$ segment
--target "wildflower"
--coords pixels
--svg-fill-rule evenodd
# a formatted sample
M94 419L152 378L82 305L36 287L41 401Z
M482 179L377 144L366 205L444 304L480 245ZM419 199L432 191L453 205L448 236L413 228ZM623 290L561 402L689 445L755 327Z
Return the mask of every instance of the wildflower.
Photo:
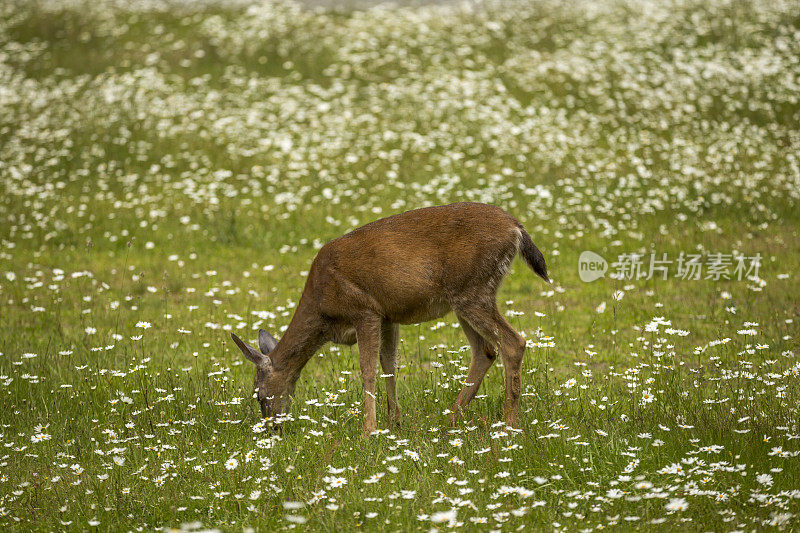
M51 439L51 435L46 433L38 433L36 434L31 436L31 442L36 443L45 441Z
M369 477L364 480L364 483L369 484L374 484L378 482L382 478L386 475L384 474L386 473L380 472Z
M414 461L418 461L419 459L419 455L416 451L410 450L404 450L404 454Z
M772 475L765 473L756 476L756 478L757 482L767 487L771 487L773 484L773 479Z
M296 510L300 509L305 505L301 502L295 501L286 501L282 503L285 510Z
M646 405L653 402L655 398L650 389L649 389L642 391L642 396L640 402L641 405Z
M431 515L430 520L434 523L442 523L447 522L451 523L455 522L457 514L457 510L454 508L450 510L442 512L438 512Z
M683 511L688 509L688 504L686 500L682 498L671 498L665 506L666 509L671 512L678 511Z
M346 479L342 477L332 476L327 476L323 478L324 482L328 484L328 489L338 488L348 483Z

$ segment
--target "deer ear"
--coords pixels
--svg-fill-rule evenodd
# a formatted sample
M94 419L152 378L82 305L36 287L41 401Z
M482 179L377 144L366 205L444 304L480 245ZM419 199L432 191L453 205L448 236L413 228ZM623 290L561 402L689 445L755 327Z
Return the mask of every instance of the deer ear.
M269 354L276 346L278 341L273 337L270 333L263 329L259 329L258 339L260 351L265 355Z
M243 341L237 336L231 332L231 337L235 343L243 353L246 358L258 366L265 365L268 361L268 357L260 352L256 349Z

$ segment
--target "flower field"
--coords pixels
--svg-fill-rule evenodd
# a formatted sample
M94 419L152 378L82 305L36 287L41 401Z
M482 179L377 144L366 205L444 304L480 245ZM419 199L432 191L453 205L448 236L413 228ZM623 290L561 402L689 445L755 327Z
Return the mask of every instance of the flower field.
M493 1L363 9L314 8L286 1L22 0L0 4L0 525L4 531L111 530L333 531L526 530L589 531L597 529L718 531L796 530L800 523L800 7L798 1ZM494 203L520 219L544 254L553 285L546 285L517 259L498 296L499 309L527 341L518 429L503 425L503 368L498 360L465 413L453 419L450 409L467 375L469 344L452 313L439 321L401 327L397 375L402 422L388 423L384 381L378 380L378 432L362 437L363 395L356 346L325 345L306 366L281 433L266 427L253 396L253 367L231 341L231 332L252 343L261 327L280 337L296 306L312 259L324 243L370 221L414 208L463 201ZM608 267L590 282L581 275L586 250Z

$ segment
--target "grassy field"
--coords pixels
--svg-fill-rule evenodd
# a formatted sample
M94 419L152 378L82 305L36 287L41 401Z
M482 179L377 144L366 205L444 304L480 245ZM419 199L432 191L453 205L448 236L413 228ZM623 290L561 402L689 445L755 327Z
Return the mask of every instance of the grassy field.
M587 531L600 528L710 531L800 528L800 330L800 3L791 1L513 2L345 11L308 10L291 3L28 0L0 4L0 522L2 530L307 529L327 531L465 529ZM502 364L495 364L463 418L452 423L447 413L467 373L468 345L454 318L402 328L397 386L404 420L396 427L387 424L383 379L379 381L378 435L362 438L362 391L355 348L327 345L308 363L283 433L265 432L251 388L253 369L230 340L230 331L252 341L262 327L279 337L291 318L311 261L322 244L366 222L413 208L467 200L498 204L521 220L546 258L554 284L548 287L517 259L498 297L501 310L527 340L519 429L502 425ZM610 263L605 277L587 284L579 276L579 255L592 250ZM627 275L623 254L642 254L642 276ZM692 254L702 269L695 280L678 272ZM667 275L650 275L651 256L667 259ZM759 270L740 270L739 256L762 258Z

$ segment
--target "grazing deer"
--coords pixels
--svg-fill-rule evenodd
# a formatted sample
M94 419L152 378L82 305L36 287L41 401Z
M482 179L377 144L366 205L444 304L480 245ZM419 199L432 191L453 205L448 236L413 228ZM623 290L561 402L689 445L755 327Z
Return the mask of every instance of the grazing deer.
M400 413L395 390L396 351L398 342L398 324L410 324L436 319L453 310L471 346L472 357L465 385L454 404L453 413L461 411L474 397L485 374L500 353L505 367L505 393L504 420L508 425L517 426L521 366L526 342L502 316L496 307L496 292L518 252L532 270L549 283L544 257L518 220L497 207L478 203L455 203L409 211L372 222L324 245L312 263L303 292L293 317L281 340L277 341L267 331L259 330L257 350L231 333L234 342L256 367L254 387L264 418L274 417L286 411L303 367L319 348L328 341L349 345L358 343L360 367L365 390L364 429L366 435L376 430L375 393L378 361L385 372L389 419L399 421Z

